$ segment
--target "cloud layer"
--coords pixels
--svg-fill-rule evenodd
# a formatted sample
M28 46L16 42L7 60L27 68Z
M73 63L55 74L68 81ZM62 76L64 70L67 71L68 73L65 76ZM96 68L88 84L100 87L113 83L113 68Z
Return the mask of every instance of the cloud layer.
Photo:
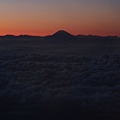
M77 105L87 109L89 108L99 110L119 111L120 109L120 70L120 55L105 55L94 57L89 57L73 55L50 55L28 54L7 54L0 53L0 103L2 106L15 105L25 104L25 105L29 104L40 105L41 103L49 106L50 104L55 107L59 107L64 104L72 107L71 105L75 106Z

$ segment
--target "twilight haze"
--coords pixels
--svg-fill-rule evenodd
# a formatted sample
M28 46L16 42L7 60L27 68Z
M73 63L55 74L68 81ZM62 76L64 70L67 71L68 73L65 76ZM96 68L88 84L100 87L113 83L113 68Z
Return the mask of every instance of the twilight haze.
M85 34L104 35L102 36L111 35L115 35L120 36L120 0L0 0L0 35L10 34L14 34L16 35L20 34L41 35L46 35L51 34L61 29L67 30L67 31L72 33L73 34Z

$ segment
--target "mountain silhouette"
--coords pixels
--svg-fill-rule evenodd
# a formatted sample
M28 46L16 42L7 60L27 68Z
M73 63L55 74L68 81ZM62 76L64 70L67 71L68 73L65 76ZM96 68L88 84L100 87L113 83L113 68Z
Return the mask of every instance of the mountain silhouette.
M69 33L63 30L60 30L58 31L51 36L56 37L72 37L74 36Z
M51 36L52 39L56 39L58 41L73 40L75 37L75 36L63 30L60 30L58 31Z
M23 40L34 40L38 39L36 40L41 40L41 39L45 41L54 42L95 42L100 41L98 42L104 41L102 42L107 41L109 41L110 44L110 41L115 42L115 41L119 42L120 40L120 38L116 36L106 36L102 37L104 36L89 35L75 35L77 36L70 34L71 33L64 31L66 30L60 30L58 31L52 35L44 36L43 37L39 36L34 36L23 34L25 35L19 35L17 36L9 34L4 36L0 36L0 40L10 40L8 39L13 40L18 40L16 39Z

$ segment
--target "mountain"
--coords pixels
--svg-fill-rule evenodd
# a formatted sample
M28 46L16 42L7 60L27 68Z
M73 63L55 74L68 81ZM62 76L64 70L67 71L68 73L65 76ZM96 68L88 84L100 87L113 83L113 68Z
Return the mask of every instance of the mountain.
M0 40L41 40L41 39L45 41L52 42L88 42L86 43L91 42L105 42L109 41L109 43L112 42L120 42L120 38L116 36L107 36L105 37L92 35L85 36L87 35L77 35L75 36L71 34L70 33L65 31L66 30L60 30L58 31L52 35L45 36L41 37L42 36L37 36L25 35L27 34L23 35L19 35L17 36L9 34L4 36L0 36Z
M63 30L60 30L58 31L52 35L45 38L49 41L54 42L68 42L69 40L69 43L72 39L72 42L75 38L75 36Z
M51 36L54 37L72 37L74 36L69 33L63 30L60 30L58 31Z
M30 40L28 41L33 40L38 40L42 38L41 36L37 36L25 35L17 35L19 36L15 35L10 34L3 36L0 36L0 40L11 40L9 41L14 40L14 41L21 40Z

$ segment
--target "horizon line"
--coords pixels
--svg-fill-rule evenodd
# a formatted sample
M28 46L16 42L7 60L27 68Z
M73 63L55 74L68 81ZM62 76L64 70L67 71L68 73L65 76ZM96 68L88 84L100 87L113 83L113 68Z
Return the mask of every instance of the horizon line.
M83 34L79 34L75 35L76 34L71 34L71 33L64 30L58 30L58 31L52 34L44 35L37 35L27 34L25 33L16 35L14 34L9 34L9 33L4 35L0 35L0 37L11 36L18 37L23 36L36 37L44 37L51 36L60 31L63 31L70 34L74 36L88 36L101 37L116 37L120 38L120 36L114 35L104 35L90 34L86 34L88 35Z

